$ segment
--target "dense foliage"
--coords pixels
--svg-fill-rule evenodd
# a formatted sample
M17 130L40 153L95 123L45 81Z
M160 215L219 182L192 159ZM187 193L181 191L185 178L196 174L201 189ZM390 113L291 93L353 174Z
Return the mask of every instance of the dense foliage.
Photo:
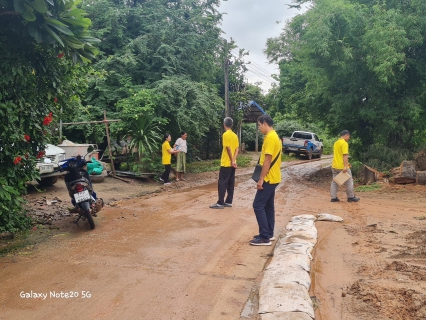
M361 141L355 145L359 155L371 145L375 145L374 150L378 151L377 146L403 149L411 151L421 146L425 142L426 70L425 40L426 36L426 2L419 0L396 1L392 0L377 1L373 0L297 0L298 4L309 3L309 8L306 12L295 17L288 23L279 37L267 40L267 54L271 61L280 62L280 85L276 98L275 112L292 115L296 118L321 124L335 135L343 129L349 129ZM387 151L383 149L376 157Z
M96 120L103 117L103 110L107 111L108 119L122 119L123 122L111 126L111 133L117 144L124 144L123 136L135 136L135 132L141 132L141 120L133 120L145 118L144 123L154 125L163 133L167 132L172 134L172 141L178 138L182 130L188 132L189 158L214 156L219 150L217 144L221 119L224 115L223 105L224 87L223 64L228 59L231 102L234 106L246 98L238 94L245 89L243 74L245 70L243 58L247 53L241 49L234 58L229 52L237 48L234 42L228 42L221 38L222 31L219 27L221 16L217 9L220 0L198 1L187 0L117 1L107 0L97 1L85 0L83 4L93 22L92 31L94 35L102 40L98 60L93 64L94 72L88 76L88 89L83 101L86 113L64 115L66 121L86 120L90 118ZM95 130L90 126L79 125L65 128L64 135L76 142L90 141L99 143L104 148L106 142L101 130ZM154 140L150 140L150 147L139 145L138 161L150 163L153 149L161 147L161 139L153 146ZM235 108L234 118L238 116L237 108ZM123 106L126 106L127 113L123 114ZM150 161L144 161L147 156ZM129 120L130 113L133 118Z
M60 44L60 39L51 39L39 29L47 30L46 21L55 24L55 14L65 17L73 17L75 24L82 19L82 11L76 9L71 1L9 1L1 0L0 5L0 115L2 121L0 133L0 232L28 226L29 221L22 208L23 201L20 195L26 191L25 182L35 179L37 175L34 169L36 163L43 155L44 146L52 136L60 107L68 104L73 105L81 86L79 76L81 68L70 63L65 57L73 58L77 61L85 61L85 48L76 49ZM86 35L87 27L83 26L79 28L80 35ZM80 41L70 34L66 36L69 41ZM89 25L90 21L85 20L84 25ZM74 17L73 10L77 10ZM73 29L70 23L69 30Z
M25 192L25 182L38 177L34 169L46 142L58 143L60 139L58 123L101 120L106 109L108 119L122 119L110 126L115 147L122 142L128 142L127 150L137 150L129 169L156 171L160 163L158 151L163 133L168 132L176 139L181 130L188 131L189 160L216 156L220 150L219 140L221 121L224 115L223 101L224 87L223 66L228 63L231 99L236 123L240 123L242 112L238 102L263 97L258 88L245 86L243 74L245 70L243 58L247 53L242 48L234 58L230 52L237 47L233 41L228 42L221 38L222 31L219 26L222 16L217 10L220 0L136 0L132 1L116 0L0 0L0 115L5 121L0 132L0 232L26 226L28 221L23 212L21 194ZM104 126L77 124L64 127L61 137L77 142L98 143L102 150L106 147ZM93 59L92 66L84 64Z

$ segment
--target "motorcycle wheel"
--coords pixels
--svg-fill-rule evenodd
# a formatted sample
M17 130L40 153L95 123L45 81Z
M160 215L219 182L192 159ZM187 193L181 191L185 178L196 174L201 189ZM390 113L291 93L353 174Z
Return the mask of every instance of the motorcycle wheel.
M94 223L93 218L90 211L90 204L87 202L83 202L81 206L84 212L84 215L88 221L91 229L93 229L95 228L95 224Z
M90 210L84 210L85 216L89 223L91 229L94 229L95 227L95 226L92 215L91 216Z

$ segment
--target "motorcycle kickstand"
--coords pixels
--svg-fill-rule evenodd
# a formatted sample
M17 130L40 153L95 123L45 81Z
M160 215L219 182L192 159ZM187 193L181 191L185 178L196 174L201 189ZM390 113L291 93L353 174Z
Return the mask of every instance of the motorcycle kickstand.
M77 225L78 223L78 222L82 217L80 214L78 218L75 222Z

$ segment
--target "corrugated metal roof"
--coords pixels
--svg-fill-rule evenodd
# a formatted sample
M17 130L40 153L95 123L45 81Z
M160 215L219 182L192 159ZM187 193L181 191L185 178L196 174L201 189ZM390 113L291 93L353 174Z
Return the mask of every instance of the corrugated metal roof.
M256 123L258 117L267 113L254 101L250 101L244 108L244 115L243 122L248 123Z

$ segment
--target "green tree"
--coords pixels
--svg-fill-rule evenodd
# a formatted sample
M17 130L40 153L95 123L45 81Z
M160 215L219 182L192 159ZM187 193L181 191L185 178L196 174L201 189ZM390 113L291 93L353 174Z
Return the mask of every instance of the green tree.
M14 29L14 22L18 21L22 24L19 29L25 28L23 32L28 34L39 44L47 44L56 47L57 51L61 51L66 55L72 59L74 63L79 62L88 62L95 57L97 50L92 44L100 41L90 36L88 32L88 28L91 23L91 19L85 18L86 12L76 6L80 5L81 0L72 1L62 0L36 0L32 1L24 0L0 0L0 17L11 22L6 28Z
M136 103L132 96L142 90L151 91L162 98L150 101L157 117L167 120L167 126L161 127L176 137L181 130L189 131L189 142L198 145L206 145L205 137L210 135L211 128L220 129L220 119L223 115L223 96L224 82L223 78L224 44L220 36L222 32L218 25L222 16L217 12L218 0L200 1L187 0L119 1L107 0L95 1L85 0L84 4L93 23L94 35L101 39L99 60L93 65L97 73L89 78L89 87L84 103L91 107L92 117L97 118L105 108L111 117L122 118L122 104ZM231 68L231 83L233 88L242 83L237 70L242 70L237 62ZM120 126L113 126L111 133L120 139L126 130ZM146 102L139 101L143 107Z
M280 88L277 99L278 111L309 120L322 121L334 135L343 128L349 129L361 139L360 149L376 143L389 146L396 146L412 150L424 142L425 124L423 120L425 115L425 44L426 5L423 1L411 0L406 1L340 0L326 0L304 1L299 0L299 4L310 2L314 4L306 12L292 19L287 25L279 37L268 40L267 51L269 59L280 63Z

